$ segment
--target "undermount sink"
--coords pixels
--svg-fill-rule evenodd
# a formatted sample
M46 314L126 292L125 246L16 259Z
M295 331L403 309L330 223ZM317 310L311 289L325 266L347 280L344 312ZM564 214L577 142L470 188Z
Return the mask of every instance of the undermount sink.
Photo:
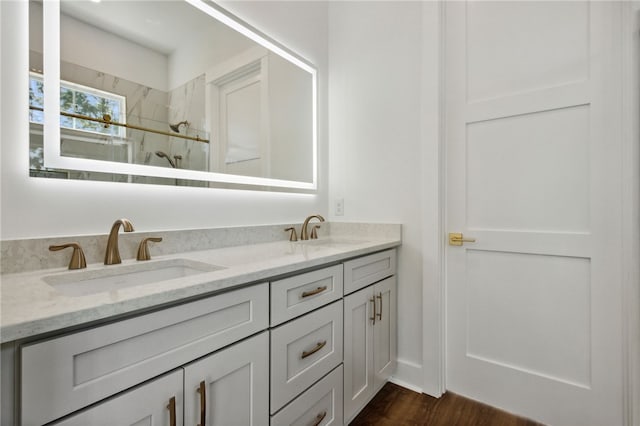
M106 266L100 269L65 273L43 277L44 281L63 294L71 296L82 296L133 287L141 285L181 278L223 269L224 267L211 264L184 259L170 259L164 260L124 265Z

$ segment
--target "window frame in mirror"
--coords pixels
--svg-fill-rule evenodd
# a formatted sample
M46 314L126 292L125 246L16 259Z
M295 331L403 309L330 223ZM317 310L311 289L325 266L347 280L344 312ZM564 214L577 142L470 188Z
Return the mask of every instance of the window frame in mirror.
M287 180L161 167L128 163L113 162L62 156L60 141L60 1L43 1L43 33L47 35L43 40L44 96L44 145L43 150L45 167L49 168L88 171L129 175L194 180L254 187L272 187L284 189L317 191L318 150L317 135L317 71L315 67L270 39L252 27L211 1L203 0L182 0L213 18L244 35L260 45L289 61L310 74L312 83L312 182Z

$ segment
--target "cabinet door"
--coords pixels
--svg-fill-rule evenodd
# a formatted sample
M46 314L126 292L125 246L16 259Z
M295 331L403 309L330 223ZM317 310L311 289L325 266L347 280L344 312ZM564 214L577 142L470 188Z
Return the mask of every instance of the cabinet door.
M178 370L131 390L53 424L57 426L101 426L116 425L123 426L127 425L136 426L168 426L172 425L181 426L183 418L182 413L182 404L183 374L182 370ZM173 398L173 407L170 405Z
M259 426L269 424L268 401L269 383L268 368L269 346L268 331L258 335L219 351L185 367L185 410L184 415L185 425L219 426ZM205 417L204 425L202 421Z
M344 417L348 422L371 397L374 391L373 376L373 305L374 301L372 287L368 287L344 298Z
M374 392L377 392L386 382L395 370L397 354L396 311L396 277L390 277L374 285L373 290L376 306L376 319L373 329L373 356Z

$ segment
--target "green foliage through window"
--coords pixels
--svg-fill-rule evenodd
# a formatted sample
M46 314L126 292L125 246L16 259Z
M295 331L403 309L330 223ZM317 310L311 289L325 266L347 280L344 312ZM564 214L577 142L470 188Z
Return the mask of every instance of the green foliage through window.
M125 97L69 82L61 81L60 86L60 111L101 119L106 115L110 116L112 120L124 124L126 120L126 104ZM103 123L60 115L60 127L65 128L120 137L126 137L126 128L121 126L105 126ZM41 75L30 72L29 97L30 106L44 108L43 80ZM44 124L44 112L30 109L30 122Z

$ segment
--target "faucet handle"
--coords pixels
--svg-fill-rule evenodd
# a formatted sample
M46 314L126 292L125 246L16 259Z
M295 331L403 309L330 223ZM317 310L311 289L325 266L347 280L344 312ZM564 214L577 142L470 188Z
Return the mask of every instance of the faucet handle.
M73 247L73 251L68 268L70 270L86 268L86 260L85 256L81 247L78 243L73 242L57 245L53 245L49 246L49 251L58 251L69 247Z
M318 225L314 225L316 226L313 226L310 237L312 239L316 239L318 238L317 229L318 229L322 226Z
M296 241L298 240L297 233L294 227L290 227L285 229L285 232L290 231L291 231L289 239L289 241Z
M150 260L151 258L148 246L148 241L155 242L161 242L163 238L159 237L148 237L143 239L140 243L138 247L137 256L136 260L141 261Z

